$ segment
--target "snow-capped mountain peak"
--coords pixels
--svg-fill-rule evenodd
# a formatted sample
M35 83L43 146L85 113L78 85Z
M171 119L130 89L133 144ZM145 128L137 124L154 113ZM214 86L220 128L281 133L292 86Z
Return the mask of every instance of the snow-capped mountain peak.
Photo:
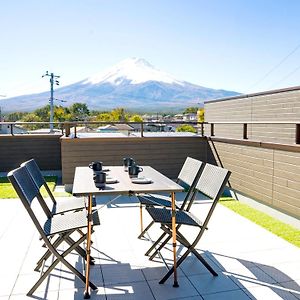
M121 107L138 112L162 111L171 112L181 112L185 107L197 106L204 100L233 96L239 94L232 91L218 90L207 88L190 83L186 81L179 81L167 73L157 69L145 60L136 58L130 58L123 61L109 69L101 73L64 87L55 89L55 97L62 99L67 99L69 105L79 102L84 103L91 109L108 111L117 107ZM49 93L46 87L45 92L20 96L3 100L1 100L1 105L9 107L9 112L18 111L32 111L43 106L48 104Z
M175 84L184 85L184 82L177 80L169 74L160 70L156 68L144 59L138 58L129 58L122 61L116 65L103 72L94 75L86 79L83 83L86 84L96 84L109 83L115 85L120 85L123 83L138 84L143 83L149 81L157 81L171 84Z

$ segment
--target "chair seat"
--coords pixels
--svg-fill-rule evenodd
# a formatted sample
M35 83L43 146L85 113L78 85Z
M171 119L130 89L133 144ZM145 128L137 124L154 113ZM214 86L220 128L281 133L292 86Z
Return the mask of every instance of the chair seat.
M85 209L78 211L73 211L62 214L58 214L47 220L44 224L44 228L43 228L46 235L46 236L50 236L54 235L58 233L61 233L69 231L73 229L78 229L87 227L87 212ZM92 215L93 217L93 226L100 225L99 215L98 217L98 211L94 211Z
M156 194L147 194L143 195L138 195L137 197L140 203L146 206L160 206L167 207L171 208L171 200L169 196L167 196ZM179 207L176 203L176 208L180 208Z
M171 221L172 211L171 209L162 208L150 207L146 207L146 209L149 213L155 222L161 223L164 224L171 225L172 219ZM191 213L186 211L178 210L176 212L176 224L193 226L202 227L203 223Z
M87 207L86 203L84 202L86 201L84 197L60 197L56 199L56 205L53 205L52 210L52 214L57 214L68 211L73 210L79 209ZM94 197L92 200L92 206L95 207L96 205L96 200Z

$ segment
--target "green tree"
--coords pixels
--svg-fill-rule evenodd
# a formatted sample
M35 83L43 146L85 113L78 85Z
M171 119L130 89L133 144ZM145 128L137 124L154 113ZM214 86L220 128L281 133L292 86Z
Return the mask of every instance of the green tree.
M204 108L199 108L197 112L197 116L198 122L204 122Z
M54 121L57 122L63 122L69 120L70 120L71 116L65 108L61 106L55 106L54 109Z
M11 122L15 122L21 120L24 116L28 114L27 112L12 112L14 113L10 113L6 115L5 115L4 119L6 120L4 121Z
M124 108L117 108L111 111L112 121L128 121L128 114L125 114L125 112Z
M96 121L102 121L100 122L104 121L108 122L112 121L112 115L109 113L101 113L96 116Z
M183 124L176 128L176 132L191 132L195 133L198 131L192 126L187 124Z
M35 110L33 113L37 116L44 122L49 122L50 114L50 105L47 105L45 106Z
M73 103L69 108L70 113L72 117L72 119L85 120L86 118L89 114L89 110L86 104L84 103Z
M183 113L185 114L190 113L197 113L198 109L198 107L188 107L188 109L187 107Z
M42 121L41 118L34 113L27 113L21 120L24 122L40 122ZM41 124L27 124L23 126L28 130L35 130L40 128L43 127Z
M129 119L130 122L143 122L143 119L140 115L136 114L134 115L132 115Z

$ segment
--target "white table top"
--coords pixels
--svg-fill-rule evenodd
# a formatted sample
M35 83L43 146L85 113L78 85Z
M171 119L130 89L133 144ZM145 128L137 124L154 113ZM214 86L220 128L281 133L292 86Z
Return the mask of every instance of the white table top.
M101 189L97 188L93 180L93 170L88 167L76 167L73 185L73 195L77 196L109 194L118 194L139 193L162 192L178 192L183 191L182 187L150 166L142 166L143 171L139 173L139 177L145 177L151 179L152 183L142 184L132 183L128 173L124 171L124 166L105 166L104 169L109 169L107 176L117 179L117 183L110 184L106 183L105 187Z

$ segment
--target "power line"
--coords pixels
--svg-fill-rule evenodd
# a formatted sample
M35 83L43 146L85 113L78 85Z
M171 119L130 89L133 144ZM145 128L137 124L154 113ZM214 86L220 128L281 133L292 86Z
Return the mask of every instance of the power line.
M266 74L253 84L247 89L248 91L252 88L260 83L267 77L275 70L280 66L292 55L300 48L300 43L287 55L277 64L269 70Z
M285 76L280 80L274 84L269 87L271 88L277 86L279 84L284 81L289 77L295 73L300 69L300 66L299 66Z

